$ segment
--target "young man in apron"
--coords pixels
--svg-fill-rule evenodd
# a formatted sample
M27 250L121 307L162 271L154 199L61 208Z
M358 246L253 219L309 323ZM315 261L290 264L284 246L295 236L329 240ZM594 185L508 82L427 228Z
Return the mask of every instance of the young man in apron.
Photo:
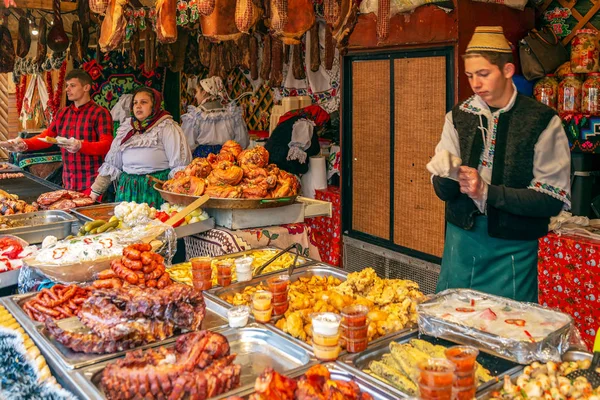
M427 168L433 175L432 180L437 197L446 202L446 239L437 291L453 288L469 288L522 301L537 302L537 259L538 239L547 234L549 218L570 207L570 154L568 142L559 117L554 110L528 97L518 94L512 80L515 70L511 48L503 33L502 27L477 27L464 55L465 71L475 95L457 105L447 114L440 141Z

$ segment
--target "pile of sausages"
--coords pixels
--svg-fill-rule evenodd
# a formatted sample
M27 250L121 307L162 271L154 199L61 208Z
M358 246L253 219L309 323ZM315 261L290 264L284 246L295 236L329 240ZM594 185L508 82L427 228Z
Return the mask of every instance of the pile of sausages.
M48 318L57 320L76 316L82 304L90 294L90 290L73 285L68 286L57 284L50 289L42 289L36 296L24 303L23 308L30 318L39 322L43 322Z
M0 180L5 179L21 178L25 176L24 175L23 173L0 173Z
M123 251L123 255L120 259L111 261L111 268L100 272L97 280L92 283L95 288L115 288L123 286L125 283L133 285L152 287L161 289L171 284L172 280L166 271L163 257L158 254L151 251L152 247L148 244L136 244L126 247Z

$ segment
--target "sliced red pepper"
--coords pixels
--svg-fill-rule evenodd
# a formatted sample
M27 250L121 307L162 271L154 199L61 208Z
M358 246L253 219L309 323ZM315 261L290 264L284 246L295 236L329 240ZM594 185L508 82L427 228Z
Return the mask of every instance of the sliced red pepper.
M461 312L470 313L475 311L475 309L463 307L460 307L456 308L456 311Z
M86 244L91 244L93 243L92 239L88 238L84 238L83 242Z
M103 247L107 248L111 248L113 245L113 240L110 238L104 238L100 240L99 239L99 243L103 245Z
M59 259L68 251L66 250L68 249L64 248L53 249L53 259Z
M535 343L535 340L530 333L526 330L524 330L524 333L527 335L531 342Z
M471 299L470 302L471 307L474 307L475 305L475 300L473 299Z
M522 319L507 319L506 318L505 323L510 324L512 324L517 326L522 327L526 325L526 321Z

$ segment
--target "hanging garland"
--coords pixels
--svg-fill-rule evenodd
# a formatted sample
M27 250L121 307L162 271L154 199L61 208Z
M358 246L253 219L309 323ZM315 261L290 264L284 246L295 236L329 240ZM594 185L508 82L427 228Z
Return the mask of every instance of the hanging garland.
M49 99L47 105L49 109L50 115L53 117L58 111L63 90L64 86L64 81L66 73L67 61L65 60L62 64L60 68L58 82L56 86L56 91L52 82L52 72L50 71L46 72L46 79Z
M24 98L26 90L27 76L21 76L16 86L17 111L19 116L21 115L22 108L23 106Z

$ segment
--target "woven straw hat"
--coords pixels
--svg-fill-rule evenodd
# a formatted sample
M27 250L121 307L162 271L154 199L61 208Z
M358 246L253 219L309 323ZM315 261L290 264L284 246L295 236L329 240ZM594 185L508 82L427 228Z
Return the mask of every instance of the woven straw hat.
M503 33L503 28L500 26L479 26L481 27L476 27L473 35L466 49L466 53L475 53L484 51L488 52L509 53L513 53L510 45Z

